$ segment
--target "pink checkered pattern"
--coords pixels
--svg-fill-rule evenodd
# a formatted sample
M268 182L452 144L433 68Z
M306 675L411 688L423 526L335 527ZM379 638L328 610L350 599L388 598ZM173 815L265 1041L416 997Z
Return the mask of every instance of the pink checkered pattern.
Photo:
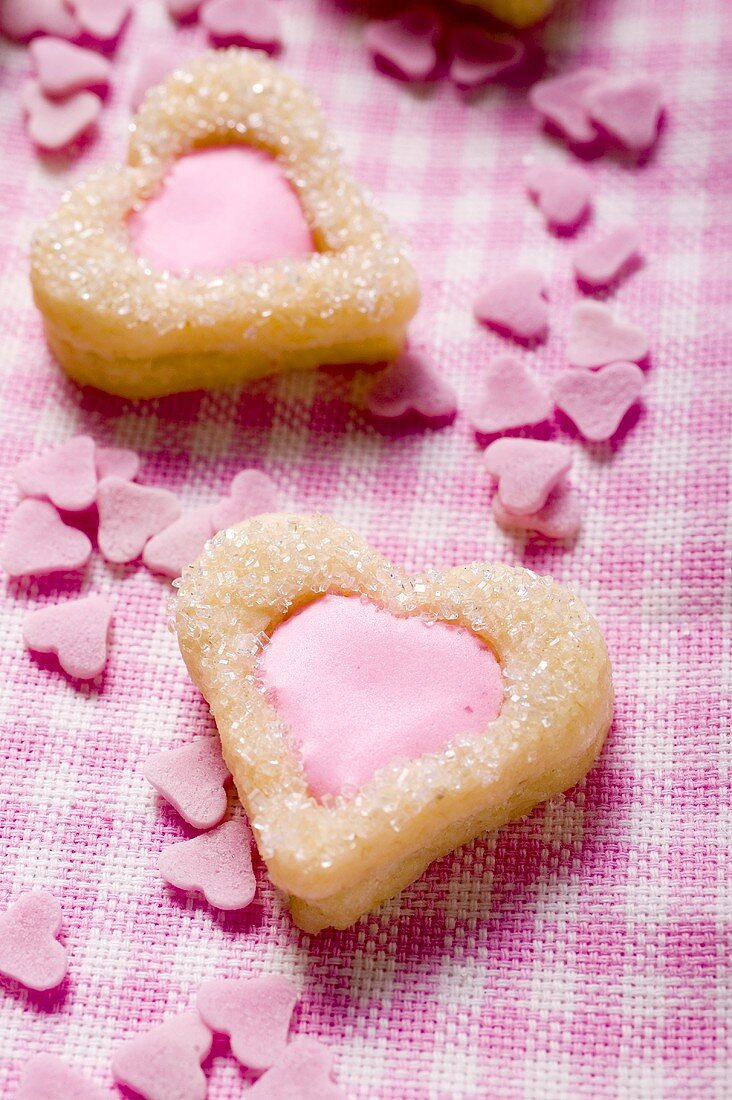
M538 36L556 70L593 62L617 72L644 69L661 78L671 105L657 152L638 171L611 157L589 164L596 188L593 232L628 220L639 226L648 262L611 299L653 335L646 410L616 445L572 446L586 515L581 540L573 550L507 537L490 519L488 484L465 411L478 393L486 360L506 345L474 323L469 306L483 281L519 260L535 263L550 276L552 330L547 346L521 355L546 377L562 367L569 307L579 296L569 271L574 242L549 236L520 186L529 157L569 158L565 148L542 135L522 89L490 89L466 103L445 82L422 94L374 73L360 43L362 16L328 0L282 0L286 68L316 89L353 166L409 240L425 296L414 330L459 392L463 413L452 429L380 434L363 413L364 377L336 371L264 381L241 393L199 394L136 404L77 390L56 370L44 346L28 287L26 254L30 233L66 185L97 163L123 156L129 94L140 54L154 45L202 43L199 29L173 30L159 0L142 0L121 49L99 140L77 160L36 157L24 137L18 91L28 66L24 50L4 45L0 92L0 461L5 468L82 430L104 443L133 446L144 455L142 480L173 489L190 505L213 499L241 466L256 465L274 476L289 507L330 511L408 568L496 558L551 573L581 592L604 626L616 669L617 717L601 761L580 787L516 824L447 856L405 894L347 932L311 938L295 930L263 875L253 909L228 917L166 889L155 869L160 847L188 834L175 813L161 809L139 769L149 753L213 729L207 710L189 682L166 622L169 587L139 566L108 567L97 556L79 582L5 582L0 660L0 907L34 884L50 887L63 904L71 976L59 993L37 996L0 986L0 1094L12 1096L23 1061L36 1051L53 1051L110 1086L109 1056L116 1043L191 1005L201 979L271 972L293 976L303 992L296 1027L332 1045L347 1095L372 1100L719 1098L732 1096L732 942L730 672L732 617L730 538L732 221L732 25L728 0L572 0ZM116 606L112 656L102 686L78 690L22 651L21 628L26 611L75 592L107 592ZM215 1056L210 1071L211 1100L242 1096L241 1073L230 1060ZM10 477L3 479L1 524L16 504Z

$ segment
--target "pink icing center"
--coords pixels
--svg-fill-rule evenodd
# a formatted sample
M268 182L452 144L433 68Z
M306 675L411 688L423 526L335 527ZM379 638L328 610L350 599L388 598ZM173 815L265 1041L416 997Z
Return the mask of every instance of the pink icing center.
M138 211L128 217L129 234L136 253L147 260L153 269L166 270L175 275L219 273L242 263L261 263L283 258L304 257L316 250L296 194L274 158L262 150L243 145L202 149L179 158L170 168L159 191Z
M443 751L456 736L481 733L499 714L503 693L501 671L493 652L475 635L464 628L441 622L429 623L418 617L397 617L361 598L327 595L294 614L275 629L260 661L259 672L264 686L281 719L287 725L301 753L310 790L318 799L326 794L351 793L369 780L376 771L397 760Z

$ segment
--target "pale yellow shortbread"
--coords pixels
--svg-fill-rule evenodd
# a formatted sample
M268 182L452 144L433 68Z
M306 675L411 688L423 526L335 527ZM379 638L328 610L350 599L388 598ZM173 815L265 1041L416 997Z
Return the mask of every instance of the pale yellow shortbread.
M132 126L128 166L102 169L75 187L32 240L31 278L35 300L43 315L49 346L73 379L125 397L146 397L240 382L268 373L333 363L376 362L393 358L403 346L406 328L419 303L418 282L401 243L346 170L313 97L263 54L235 48L204 53L148 93ZM308 258L241 265L219 276L181 278L153 270L132 250L125 218L156 191L174 159L202 146L248 142L273 154L297 192L318 251Z
M558 584L524 569L478 563L409 577L401 573L357 536L327 516L274 514L254 518L217 535L180 580L177 609L178 642L191 676L209 702L220 732L224 754L272 881L288 895L294 920L305 931L347 926L416 879L433 860L485 830L498 827L578 782L597 757L611 722L613 699L610 663L598 625L578 598ZM302 762L290 736L258 681L258 659L272 629L295 609L325 593L360 594L397 615L419 615L460 624L480 635L493 649L501 665L505 694L500 715L479 738L457 736L444 752L394 764L377 773L354 797L321 804L309 794Z
M554 6L556 0L463 0L463 2L483 8L497 18L518 28L524 28L535 24L547 15Z

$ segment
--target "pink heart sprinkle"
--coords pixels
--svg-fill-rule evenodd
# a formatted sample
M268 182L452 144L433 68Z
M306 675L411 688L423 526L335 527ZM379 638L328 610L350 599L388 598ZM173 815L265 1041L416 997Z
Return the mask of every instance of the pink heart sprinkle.
M218 46L240 45L261 49L274 54L282 48L282 40L279 17L273 5L266 0L207 0L200 12L200 20L214 44Z
M26 41L37 34L47 34L69 39L77 38L81 32L78 22L65 5L64 0L4 0L0 5L0 32L9 38L19 41Z
M24 1066L18 1090L14 1093L13 1100L110 1100L109 1093L88 1080L77 1071L68 1067L59 1057L49 1054L38 1054L29 1059Z
M639 240L637 231L631 226L621 226L612 231L603 238L589 242L575 253L573 264L577 279L580 284L592 289L603 288L615 283L639 254Z
M130 481L135 479L139 471L140 459L137 453L127 448L109 447L96 447L96 468L99 481L107 477L115 477Z
M185 511L180 517L158 534L153 536L145 545L142 555L143 562L152 572L172 578L180 577L184 568L196 560L215 531L211 518L211 507L207 506Z
M98 544L102 554L109 562L122 563L131 562L140 556L148 540L175 521L181 514L181 506L176 496L167 490L139 485L117 477L107 477L99 483L97 498L99 517Z
M661 86L656 80L647 76L640 75L630 77L609 79L591 85L582 95L582 104L593 121L626 148L637 153L645 152L655 143L664 106Z
M457 401L454 389L436 372L426 356L417 351L408 350L376 375L368 391L366 401L368 409L374 416L387 419L397 419L411 413L428 420L445 422L454 418L457 412Z
M82 91L59 101L48 98L41 90L37 81L30 80L24 85L21 92L22 103L28 116L28 132L33 142L43 150L54 152L65 148L86 133L97 121L102 109L102 100L90 91Z
M167 9L170 15L175 19L181 21L191 19L197 15L201 6L202 0L165 0Z
M157 753L147 759L143 768L144 776L164 799L176 809L183 819L196 829L207 830L218 824L224 817L227 806L226 783L231 777L222 755L220 743L217 737L202 737L178 748Z
M589 210L591 195L591 179L585 170L577 166L537 163L528 171L526 178L526 188L543 214L548 225L556 229L568 231L576 229Z
M407 81L418 82L427 80L435 70L437 62L436 44L441 33L441 20L431 7L418 5L409 8L396 18L373 21L367 24L364 33L364 41L376 64L391 74Z
M84 32L97 41L106 43L116 41L123 29L132 12L133 5L131 0L66 0L74 12Z
M212 1034L196 1012L185 1012L145 1033L122 1044L112 1057L112 1071L115 1081L132 1089L146 1100L206 1100L207 1080L200 1066L211 1050Z
M609 363L627 360L637 362L644 360L648 354L649 348L647 336L641 328L628 322L616 319L609 308L602 303L593 301L577 302L573 307L570 316L567 358L570 364L576 367L599 367Z
M29 499L22 501L11 517L0 555L0 565L10 576L17 577L36 575L41 576L58 572L75 571L83 568L91 556L92 545L88 537L82 532L63 523L55 508L47 501Z
M584 438L592 442L606 441L614 435L627 412L640 398L644 385L643 372L634 362L614 362L596 372L575 369L563 372L554 378L553 393L556 404L575 424Z
M473 410L471 422L478 433L490 435L539 424L549 419L553 410L553 405L548 393L532 372L513 356L504 355L497 357L490 362L485 375L482 397Z
M280 1062L261 1076L247 1094L253 1100L346 1100L346 1094L333 1081L331 1076L333 1056L329 1049L314 1039L304 1036L295 1039L288 1045Z
M30 42L29 53L39 86L48 97L64 97L85 89L107 89L110 83L111 63L98 53L78 46L59 38L43 37Z
M540 272L530 268L519 268L489 286L483 291L474 304L474 314L479 321L522 342L541 339L546 335L548 324L548 310L545 298L545 278Z
M54 896L42 888L22 894L12 906L0 915L0 974L15 980L32 990L43 991L57 987L66 976L68 963L66 950L56 941L62 922L61 908Z
M166 48L146 53L140 61L130 98L130 105L133 111L137 111L149 89L158 85L186 59L180 50Z
M254 515L279 511L279 506L277 490L272 478L257 469L246 469L239 472L232 481L229 496L221 499L212 509L211 518L215 532L233 526Z
M215 979L204 982L198 990L197 1008L205 1023L215 1032L230 1036L232 1054L243 1066L256 1070L268 1069L285 1053L292 1013L298 998L297 991L291 982L282 977L268 976L248 979Z
M571 451L567 446L553 442L547 442L529 439L504 437L493 442L484 453L487 471L498 480L498 491L504 508L513 515L526 516L538 512L545 504L549 495L569 471L572 463Z
M59 663L68 675L77 679L90 680L101 674L107 660L107 640L113 616L112 608L104 598L96 595L54 606L42 608L33 612L26 618L23 629L24 642L27 648L40 653L53 653L58 657Z
M579 499L573 487L566 483L557 487L549 496L543 508L531 515L517 516L507 511L498 493L494 495L492 503L494 518L504 528L534 532L541 534L547 538L559 540L569 540L575 538L581 527L581 511Z
M89 436L75 436L59 447L41 456L20 463L13 472L19 489L26 496L47 498L59 509L70 511L80 511L89 507L95 500L97 487L95 444Z
M168 846L161 854L159 860L160 873L167 882L181 890L201 893L214 908L228 911L244 909L254 898L256 882L252 867L251 849L252 835L248 825L241 816L227 821L212 830L192 839Z
M456 27L450 38L450 60L449 78L460 90L468 90L480 87L504 76L518 68L525 59L526 50L522 41L511 34L491 33L480 27L469 25Z
M572 144L581 145L589 144L597 139L597 133L588 116L582 101L583 94L591 87L607 76L602 70L591 67L585 67L568 74L545 79L534 85L529 92L529 100L534 109L567 138Z

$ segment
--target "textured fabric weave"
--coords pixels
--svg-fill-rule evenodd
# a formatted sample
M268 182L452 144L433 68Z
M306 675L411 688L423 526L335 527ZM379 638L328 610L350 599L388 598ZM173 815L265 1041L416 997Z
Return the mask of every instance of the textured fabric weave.
M411 889L350 931L309 938L294 929L262 873L253 909L228 917L166 889L155 868L160 847L188 834L174 813L160 808L140 769L148 754L213 729L167 629L169 587L138 565L110 568L96 556L79 582L2 582L0 677L0 907L34 884L52 888L63 906L71 975L59 993L35 997L0 984L0 1095L12 1096L23 1061L37 1051L53 1051L110 1086L109 1056L116 1043L191 1005L203 978L271 972L294 976L303 991L296 1026L332 1045L347 1095L372 1100L722 1098L732 1094L732 924L730 726L732 377L730 373L732 30L728 0L575 0L539 35L556 70L593 62L618 72L642 69L659 76L669 97L669 118L655 154L638 170L607 156L588 167L595 181L595 219L583 236L628 220L640 229L647 261L611 298L653 338L646 411L616 445L574 446L575 474L585 507L582 538L572 550L507 537L491 521L488 483L465 411L478 394L485 363L506 344L474 323L469 305L484 282L518 260L537 263L551 279L551 335L545 347L520 355L546 377L562 368L569 307L579 296L569 269L574 242L549 236L521 187L528 157L569 158L563 147L542 135L522 89L491 89L467 103L444 82L423 93L374 73L360 43L362 17L328 0L283 0L284 67L316 89L352 166L408 238L425 296L414 330L459 392L462 414L452 429L380 434L363 413L364 376L335 371L264 381L244 392L194 395L136 404L77 390L58 372L45 349L26 274L31 230L72 180L109 158L122 159L135 66L146 49L170 42L188 50L204 42L200 29L174 30L158 0L142 0L121 46L100 137L78 160L36 157L24 134L18 91L28 67L25 50L3 44L0 97L0 524L5 525L17 499L9 471L16 462L84 430L103 443L138 447L144 458L142 481L173 489L191 506L213 499L241 466L256 465L275 477L288 507L330 511L408 569L495 558L551 573L584 596L605 629L616 673L617 717L601 761L580 787L530 817L445 858ZM116 606L112 654L101 688L77 689L22 650L21 627L27 610L92 590L107 593ZM216 1056L210 1071L211 1100L242 1096L242 1075L232 1061Z

